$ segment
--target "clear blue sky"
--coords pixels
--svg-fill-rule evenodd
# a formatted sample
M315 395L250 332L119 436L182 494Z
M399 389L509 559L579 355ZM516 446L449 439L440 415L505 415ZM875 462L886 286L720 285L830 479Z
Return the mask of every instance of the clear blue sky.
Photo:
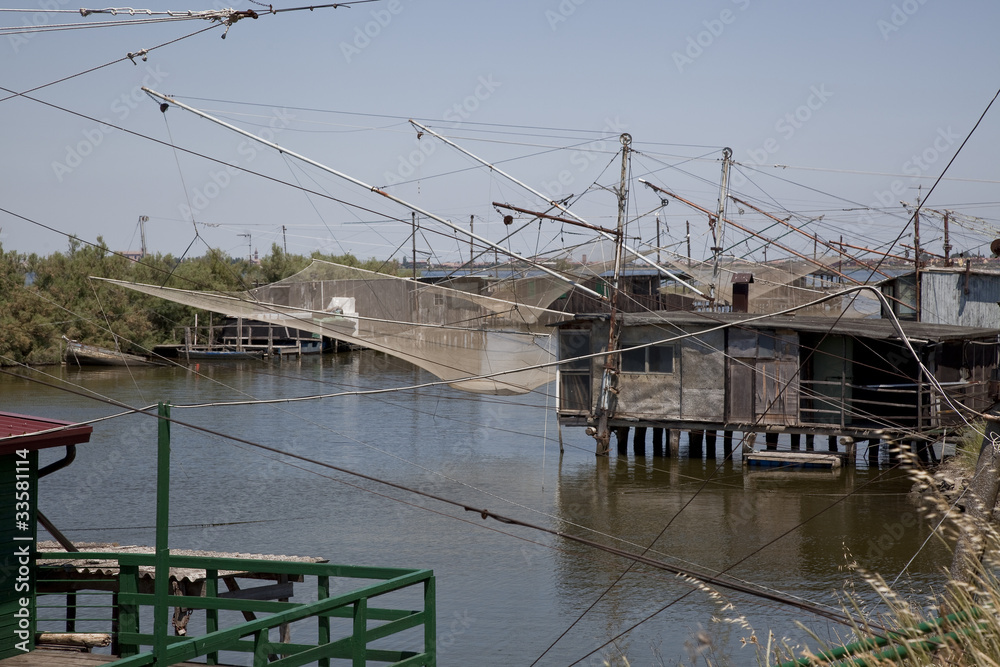
M733 192L785 217L793 211L822 237L877 244L895 238L905 221L899 199L916 200L918 184L925 194L1000 86L999 4L984 1L878 0L818 3L727 0L693 3L521 0L499 3L390 0L346 8L283 13L237 22L223 41L216 29L151 52L147 62L119 63L31 93L46 102L369 208L359 210L245 173L231 176L223 166L21 97L0 102L2 208L87 240L103 237L113 250L138 249L137 218L147 214L149 250L181 254L195 236L190 207L202 239L193 245L192 255L214 246L235 255L281 242L284 225L289 252L351 252L364 258L409 255L409 223L406 209L262 147L175 107L164 114L137 88L144 84L255 132L273 128L276 142L400 196L465 226L474 214L476 232L498 241L506 232L492 200L543 210L543 202L428 136L418 141L406 118L419 118L537 189L583 196L573 209L596 224L614 225L616 201L606 187L618 182L617 135L624 130L633 136L632 173L714 209L723 146L734 150ZM22 92L199 30L206 21L0 36L3 87ZM984 251L1000 221L996 148L1000 143L1000 105L991 110L926 205L981 218L972 231L955 228L954 249ZM67 248L66 237L0 212L0 240L5 250L46 253ZM663 212L666 239L678 240L685 221L691 222L694 254L703 257L709 244L705 217L674 200ZM575 230L548 223L527 228L512 243L526 253L581 241ZM417 249L451 261L468 252L450 231L430 224ZM81 21L79 14L3 13L0 26ZM629 212L633 217L656 208L659 198L633 180ZM932 252L940 252L940 221L928 216L920 237ZM771 222L730 205L732 219L758 229ZM653 217L633 222L629 235L652 240ZM37 0L7 8L73 7ZM202 4L172 4L151 9L206 9ZM812 244L787 237L782 241L809 250ZM236 9L263 9L242 1Z

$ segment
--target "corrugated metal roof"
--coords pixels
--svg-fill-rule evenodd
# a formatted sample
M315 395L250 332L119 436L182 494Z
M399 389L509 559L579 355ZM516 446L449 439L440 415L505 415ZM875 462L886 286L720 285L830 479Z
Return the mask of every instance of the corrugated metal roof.
M767 316L739 313L708 313L660 311L653 313L626 313L621 315L624 326L665 325L712 326L727 325L753 328L788 329L801 332L842 334L877 339L899 339L891 320L823 317ZM1000 334L1000 330L992 328L969 327L941 324L902 322L901 327L909 339L941 342L951 340L996 339ZM557 326L569 326L574 322L607 319L607 314L579 314L572 320L562 323Z
M0 455L10 454L19 449L35 450L77 444L89 441L93 426L80 426L70 422L5 412L0 412Z
M81 575L102 578L117 576L119 568L116 561L74 558L67 552L66 558L38 558L38 564L50 567L57 566ZM174 556L193 556L219 558L250 559L264 561L279 561L309 563L327 563L327 559L315 557L251 554L236 552L220 552L180 549L171 549L170 554ZM115 543L78 543L74 545L82 552L89 552L123 554L155 554L155 548L148 546L126 546ZM189 581L193 582L205 579L206 573L204 569L188 568L170 568L170 575L178 581ZM53 552L66 551L63 547L53 541L39 542L36 551L45 552ZM155 570L154 566L140 566L139 571L142 578L154 579ZM223 571L218 571L219 577L240 574L236 571Z

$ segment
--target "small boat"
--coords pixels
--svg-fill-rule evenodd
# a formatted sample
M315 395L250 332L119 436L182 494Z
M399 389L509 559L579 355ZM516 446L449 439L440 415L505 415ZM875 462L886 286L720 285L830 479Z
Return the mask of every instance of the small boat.
M181 348L178 352L179 357L191 360L234 360L261 359L264 355L264 350L260 349L229 349L217 346L192 346L188 348Z
M137 365L150 366L159 364L144 357L96 346L88 345L63 337L67 344L63 360L68 364L74 364L78 366L124 366Z

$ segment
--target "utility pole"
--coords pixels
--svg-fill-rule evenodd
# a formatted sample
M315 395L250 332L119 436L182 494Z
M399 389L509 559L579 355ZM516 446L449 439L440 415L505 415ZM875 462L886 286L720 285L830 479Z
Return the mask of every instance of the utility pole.
M470 214L470 237L469 241L470 245L470 254L469 267L471 272L474 259L474 239L472 235L474 232L474 215Z
M242 233L237 236L248 238L248 261L252 263L253 258L252 253L252 237L251 233Z
M625 217L627 210L628 186L628 171L631 136L627 133L623 133L620 138L622 146L622 160L620 185L618 191L618 218L617 223L613 278L609 297L610 307L609 334L597 411L598 415L598 424L595 436L596 442L596 456L608 456L610 440L609 418L614 408L612 396L617 394L617 383L620 366L620 355L616 354L620 332L617 309L622 263Z
M655 217L656 225L656 236L657 258L657 264L661 264L661 252L660 248L661 244L660 237L660 217L658 212Z
M943 245L945 265L947 267L953 266L950 256L950 252L953 246L950 244L949 231L949 211L945 211L943 217L943 224L944 236Z
M915 318L918 323L921 319L921 289L920 266L919 218L919 209L914 214L914 265L915 269L914 273L915 285ZM918 199L918 208L919 206L919 197Z
M416 280L417 275L416 262L416 232L417 230L416 213L411 211L411 223L412 227L411 242L411 250L412 254L411 258L412 274L413 280Z
M690 269L692 265L691 250L690 222L686 220L686 240L687 252L688 266Z
M141 259L146 258L147 250L145 232L145 223L149 221L149 217L144 215L140 215L138 220L140 229L141 247Z
M287 256L287 247L286 226L282 225L283 242L283 246L284 252Z

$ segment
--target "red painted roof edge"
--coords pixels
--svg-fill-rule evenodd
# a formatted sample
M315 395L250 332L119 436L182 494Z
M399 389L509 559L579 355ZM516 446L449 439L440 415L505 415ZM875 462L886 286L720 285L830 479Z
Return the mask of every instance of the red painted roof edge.
M76 425L72 422L5 412L0 412L0 456L10 454L19 449L36 450L88 442L94 428L89 425Z

